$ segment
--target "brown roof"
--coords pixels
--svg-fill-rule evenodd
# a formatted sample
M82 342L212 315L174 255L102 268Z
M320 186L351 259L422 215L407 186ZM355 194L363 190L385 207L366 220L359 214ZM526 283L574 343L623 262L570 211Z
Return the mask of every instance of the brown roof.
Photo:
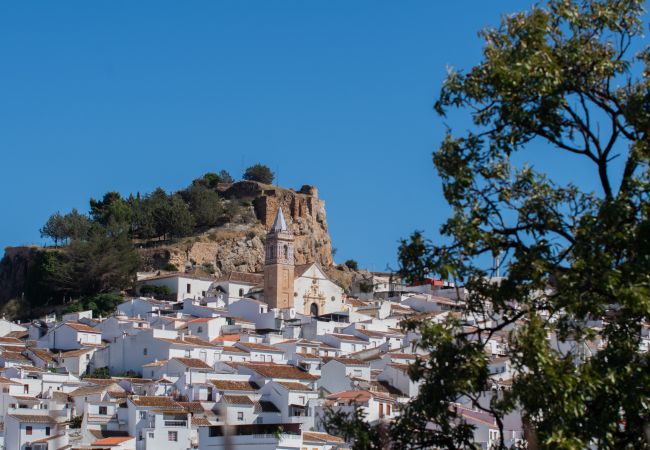
M194 346L205 347L217 347L216 345L209 342L205 340L192 336L186 336L182 339L178 338L177 339L163 338L155 338L158 340L166 342L173 344L182 345Z
M187 367L191 368L200 369L212 370L213 368L202 360L195 358L183 358L177 357L171 359L176 360Z
M131 397L131 401L137 406L150 407L161 407L173 409L184 409L179 403L168 397L154 396L137 396Z
M111 437L100 439L94 442L93 444L94 446L101 445L115 446L124 443L124 442L136 438L129 436L126 436L122 437Z
M333 333L329 333L328 336L332 336L340 340L346 341L350 341L366 343L368 342L358 337L353 335L343 334Z
M6 359L8 360L19 361L31 361L27 357L18 352L4 351L6 352L2 352L1 356Z
M251 342L239 342L238 345L241 346L246 347L253 350L263 351L276 352L283 352L283 350L269 345L259 343Z
M203 417L192 417L191 420L191 424L193 427L206 426L210 426L211 424L207 418Z
M332 360L339 362L344 365L361 366L367 367L368 363L359 359L342 357L323 357L322 359L324 363L326 363Z
M80 387L69 393L68 395L72 397L90 395L102 393L107 390L107 386L103 385L98 386L86 386Z
M45 362L52 362L53 360L53 353L48 350L49 349L39 348L35 348L33 347L28 350L30 351L38 358Z
M67 351L61 353L61 357L65 358L66 357L74 357L81 356L85 354L95 350L96 349L85 349L84 348L80 349Z
M263 282L263 274L257 273L232 272L227 275L218 279L217 281L226 281L237 282L247 284L256 285Z
M55 420L46 415L19 414L9 414L7 415L16 419L21 422L28 423L41 423L48 424L55 423Z
M296 391L312 391L312 389L307 385L302 383L296 382L276 382L289 390Z
M189 412L190 412L194 413L199 412L203 413L205 410L200 401L190 401L186 402L178 402L179 404Z
M101 331L95 329L87 325L81 323L75 322L65 322L64 325L66 325L76 330L77 331L91 333L101 334Z
M320 432L304 431L303 434L303 442L318 443L342 443L346 442L342 438L325 433Z
M212 384L220 390L227 391L257 391L257 386L250 382L246 381L224 380L210 380Z
M234 363L234 367L245 367L254 371L264 377L269 378L301 379L302 380L315 380L317 377L294 366L269 363Z
M255 404L254 403L248 396L244 395L223 395L222 400L226 402L226 403L240 405L249 405L253 406Z

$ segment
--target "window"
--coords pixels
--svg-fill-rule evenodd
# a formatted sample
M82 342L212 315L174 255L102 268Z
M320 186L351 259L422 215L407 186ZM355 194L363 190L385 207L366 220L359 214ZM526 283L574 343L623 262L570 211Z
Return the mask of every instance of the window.
M22 387L24 388L24 393L29 393L29 386L30 385L26 384Z
M177 442L178 440L178 432L176 431L168 431L168 441Z
M26 426L25 428L26 432L26 435L32 435L33 431L32 426Z
M45 428L45 432L46 436L49 436L50 434L50 427L48 426L46 427Z
M384 417L384 405L383 403L379 403L379 416L380 418Z
M245 289L241 288L239 290L239 297L243 297L244 295L244 290Z
M302 396L297 397L299 398L299 402L302 404L306 403L305 402L305 398L306 397Z
M202 291L202 297L205 297L206 295L206 291Z
M386 414L389 415L391 414L391 408L390 404L387 404L386 407Z
M191 293L191 285L189 282L186 286L186 291L188 294Z
M201 333L203 332L203 328L202 326L198 326L197 331L197 333Z
M189 350L185 350L185 356L186 358L190 358L191 356L191 351Z
M145 348L143 350L143 355L146 356L148 355L148 350L149 349Z
M107 406L99 406L99 414L102 415L106 415L107 413Z
M147 415L147 412L145 411L139 411L139 418L141 419L145 419Z
M244 419L244 413L240 411L240 412L237 413L237 420L239 421L243 421Z
M9 393L9 388L7 387L3 387L2 390L3 393Z
M155 438L154 437L154 432L148 432L148 437L151 439Z

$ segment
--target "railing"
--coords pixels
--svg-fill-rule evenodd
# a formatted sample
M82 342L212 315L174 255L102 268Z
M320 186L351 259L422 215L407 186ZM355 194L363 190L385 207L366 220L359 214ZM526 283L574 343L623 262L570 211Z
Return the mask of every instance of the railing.
M164 426L167 427L186 427L187 425L187 421L185 420L165 420L164 422Z

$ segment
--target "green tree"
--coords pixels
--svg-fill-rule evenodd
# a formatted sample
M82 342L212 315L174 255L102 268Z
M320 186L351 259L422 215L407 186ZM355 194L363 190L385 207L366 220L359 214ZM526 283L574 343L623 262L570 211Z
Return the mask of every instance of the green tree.
M116 236L108 235L102 227L96 225L90 232L88 240L75 240L63 251L54 256L48 257L43 264L44 280L53 292L66 297L75 297L92 296L97 294L118 291L132 286L140 262L138 255L135 251L130 240L126 234Z
M340 437L352 444L352 450L384 450L389 448L389 444L388 427L381 422L372 426L366 422L366 415L362 409L355 405L351 411L339 410L328 408L324 409L323 422L327 433Z
M108 192L103 196L102 200L96 200L92 197L89 202L90 206L90 214L93 220L106 228L110 233L118 235L124 232L130 231L133 212L130 204L122 198L120 194L116 192Z
M520 410L530 430L529 437L544 449L598 449L649 448L647 432L650 421L650 355L639 351L641 329L650 319L650 176L649 169L650 93L648 81L650 56L649 48L633 53L642 29L642 1L593 0L589 1L550 0L546 6L504 17L499 28L484 31L483 61L466 73L450 71L435 109L443 116L454 107L470 113L475 127L463 136L449 132L433 159L453 214L440 230L450 243L436 246L417 233L400 247L402 275L410 282L434 271L467 288L466 313L478 319L475 329L452 317L441 325L412 320L405 327L422 335L420 346L429 353L410 368L411 379L421 381L420 394L404 407L391 432L395 448L471 448L472 428L452 404L462 399L491 414L502 432L505 415ZM552 152L580 170L591 170L599 192L561 181L519 163L533 147L538 152ZM481 402L481 395L493 387L487 366L486 339L499 333L506 337L515 376L512 388ZM505 278L494 281L495 268L486 268L485 262L496 255ZM603 345L587 321L604 319L600 335ZM615 157L621 161L621 171L611 168ZM576 350L560 350L556 341Z
M353 259L348 259L350 260L346 260L344 263L345 266L352 270L358 270L358 263L357 261Z
M219 182L224 183L233 183L233 179L231 175L228 171L221 169L218 174L219 180Z
M273 183L274 178L274 174L268 166L259 163L252 166L248 167L245 171L243 175L243 180L256 181L262 183L269 184Z
M48 219L44 225L40 230L41 237L47 237L53 239L56 248L60 242L64 241L67 236L67 233L65 225L63 216L58 211L51 215Z
M168 223L168 231L171 236L176 237L184 236L192 233L195 225L195 220L187 205L179 194L175 194L170 197Z
M90 219L85 215L80 213L74 208L68 213L62 217L66 238L71 240L80 239L86 239L90 230L91 224Z
M198 184L193 184L189 187L180 193L182 197L188 205L191 213L196 221L196 225L203 227L211 227L217 225L223 212L223 208L219 196L215 191Z

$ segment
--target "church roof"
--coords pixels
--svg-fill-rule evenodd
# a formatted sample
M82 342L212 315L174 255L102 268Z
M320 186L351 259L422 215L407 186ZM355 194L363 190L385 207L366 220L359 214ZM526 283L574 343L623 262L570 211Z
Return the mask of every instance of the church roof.
M274 232L278 232L287 231L288 229L281 207L279 207L272 227L271 230Z

